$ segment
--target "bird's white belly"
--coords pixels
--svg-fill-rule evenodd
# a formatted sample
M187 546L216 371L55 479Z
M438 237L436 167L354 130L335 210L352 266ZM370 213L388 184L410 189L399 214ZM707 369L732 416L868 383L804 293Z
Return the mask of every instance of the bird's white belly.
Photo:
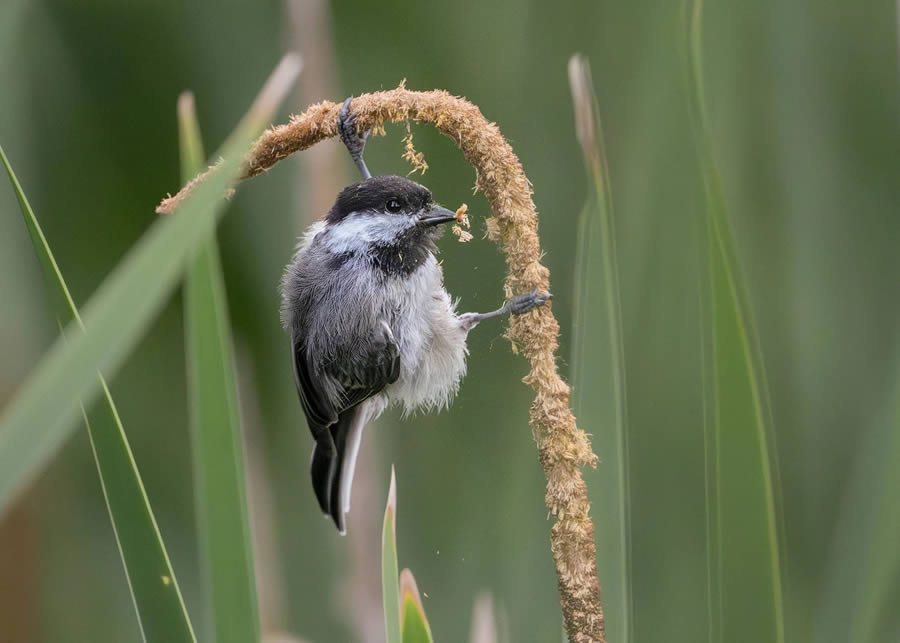
M466 330L455 312L455 306L450 296L443 287L441 268L432 256L421 268L405 279L388 285L386 299L391 303L392 329L400 348L401 367L398 380L386 388L385 392L391 402L403 404L405 414L418 409L429 410L447 407L458 390L460 381L466 370Z

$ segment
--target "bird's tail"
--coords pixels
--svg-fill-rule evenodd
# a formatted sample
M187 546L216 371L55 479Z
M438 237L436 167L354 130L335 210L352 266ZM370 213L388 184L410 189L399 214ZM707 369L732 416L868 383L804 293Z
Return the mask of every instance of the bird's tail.
M328 437L317 442L313 449L311 461L311 472L313 487L321 509L325 515L330 514L330 492L337 461L337 454L335 446L329 432Z
M329 439L319 439L314 448L311 461L311 473L314 490L323 513L330 515L341 534L345 533L345 514L349 512L352 482L363 429L368 418L367 403L363 403L340 414L337 422L329 427Z

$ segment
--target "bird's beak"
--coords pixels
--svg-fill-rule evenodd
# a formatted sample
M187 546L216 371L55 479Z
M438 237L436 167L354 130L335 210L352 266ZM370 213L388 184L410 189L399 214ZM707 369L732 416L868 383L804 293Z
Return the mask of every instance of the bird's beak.
M419 225L430 227L456 220L456 216L454 212L439 206L434 206L427 214L419 217L418 222Z

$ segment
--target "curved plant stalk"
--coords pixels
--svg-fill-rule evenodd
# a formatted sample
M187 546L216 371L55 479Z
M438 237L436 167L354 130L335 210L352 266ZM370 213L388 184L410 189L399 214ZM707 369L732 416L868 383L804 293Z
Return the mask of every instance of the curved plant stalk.
M551 529L551 549L555 563L565 625L570 640L583 643L604 641L604 624L596 566L594 527L589 515L589 500L580 468L595 465L597 460L585 433L577 427L569 403L569 387L558 374L555 354L558 347L559 326L550 306L543 306L528 314L511 318L507 336L530 362L530 373L523 379L536 393L529 417L547 482L545 501L556 520ZM483 191L495 216L487 220L488 236L504 250L508 269L505 285L506 296L533 290L549 291L549 271L541 262L541 251L537 230L537 215L529 182L518 159L496 125L488 121L474 104L441 90L414 92L401 86L393 90L361 95L350 104L359 130L383 131L386 122L429 122L456 143L476 172L476 188ZM341 105L327 101L312 106L286 124L274 127L263 134L244 163L244 178L254 177L293 153L337 135L337 118ZM196 188L201 189L210 172L198 176L173 197L164 200L156 211L169 213Z

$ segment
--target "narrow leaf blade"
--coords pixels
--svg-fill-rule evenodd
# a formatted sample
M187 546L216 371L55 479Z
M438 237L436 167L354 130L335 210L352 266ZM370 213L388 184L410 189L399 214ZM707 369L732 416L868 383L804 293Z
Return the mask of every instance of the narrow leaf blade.
M860 643L875 643L886 639L885 632L896 632L899 621L895 604L891 602L900 573L900 500L896 492L900 487L900 377L895 382L895 394L889 409L868 430L852 470L846 493L841 502L840 518L835 533L831 556L827 564L826 585L819 603L816 640L822 643L837 643L850 640Z
M570 58L568 70L578 137L582 148L589 185L588 199L579 217L574 299L572 363L573 406L581 424L593 435L594 448L601 455L597 471L587 475L596 482L590 489L596 506L608 508L608 513L596 525L598 575L602 586L606 627L610 640L628 643L633 637L631 561L629 458L626 400L624 341L612 202L599 113L588 61L581 54Z
M709 406L705 427L708 530L709 538L710 640L764 640L782 643L785 639L783 604L784 557L781 534L780 492L772 422L762 359L738 258L724 191L713 152L704 97L702 45L702 1L694 1L686 26L686 65L690 86L691 111L705 192L704 220L708 264L706 314L711 318L708 367L704 396Z
M194 637L177 582L114 402L102 376L96 375L102 391L101 399L91 413L84 416L102 488L144 640L148 642L193 642ZM80 326L79 314L41 228L1 146L0 155L17 196L25 222L44 271L48 287L53 292L61 325L70 321Z
M403 643L434 643L431 631L413 574L409 569L404 569L400 575L399 588L400 592L402 615L401 613L402 639Z
M167 217L157 221L95 293L83 310L84 331L70 324L65 341L57 340L0 416L0 514L7 507L16 494L48 461L71 431L81 400L88 405L101 389L96 372L114 373L137 342L178 282L187 258L212 232L224 208L222 195L240 174L244 155L262 128L266 125L299 71L299 58L289 55L276 70L247 115L221 149L222 163L206 180L200 183L178 208L180 216Z
M213 232L190 263L185 284L185 322L194 482L201 568L212 624L209 638L223 643L244 643L259 640L259 623L244 477L243 454L230 325L228 318L225 289L216 237ZM179 100L179 126L183 181L187 181L206 168L192 94L184 94Z
M382 581L383 605L385 621L386 643L402 643L401 634L400 608L398 582L398 561L395 530L396 526L396 484L395 473L392 466L390 488L383 522L382 543Z

